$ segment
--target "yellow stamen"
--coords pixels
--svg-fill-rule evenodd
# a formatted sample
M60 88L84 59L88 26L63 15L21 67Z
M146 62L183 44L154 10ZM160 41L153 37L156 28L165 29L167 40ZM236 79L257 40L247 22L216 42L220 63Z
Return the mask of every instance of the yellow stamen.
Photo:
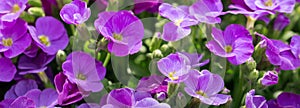
M48 37L44 35L42 35L38 37L41 43L47 46L48 48L51 44L51 42L50 42Z
M178 80L180 78L178 76L174 76L175 72L170 72L169 74L169 78L174 81L174 80Z
M78 74L77 74L76 78L82 80L86 80L86 76L80 73Z
M196 94L206 97L207 95L201 90L197 91L196 90Z
M114 32L113 37L113 38L117 40L122 41L123 39L122 35L118 34L115 34Z
M19 5L18 4L14 4L12 8L12 12L15 13L19 11L21 9Z
M228 53L232 52L233 49L231 45L227 45L226 47L225 45L225 52Z
M273 1L271 0L267 0L269 1L265 2L265 6L271 7L272 5L273 7Z
M183 21L183 19L178 19L180 20L176 20L175 23L176 26L180 26L180 25Z
M2 42L3 45L7 47L9 47L13 45L13 41L12 38L6 38L8 39L3 39Z

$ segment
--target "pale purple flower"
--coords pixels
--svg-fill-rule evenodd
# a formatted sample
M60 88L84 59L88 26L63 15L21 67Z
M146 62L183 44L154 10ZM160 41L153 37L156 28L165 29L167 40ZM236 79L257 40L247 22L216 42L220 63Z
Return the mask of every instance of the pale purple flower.
M281 93L277 98L277 102L278 106L285 108L299 108L300 106L300 95L298 94L291 93L285 92Z
M272 71L267 71L269 72L266 72L262 78L261 83L261 84L265 86L269 86L274 85L278 83L278 74Z
M106 71L105 67L103 67L102 63L93 58L92 56L86 53L82 52L74 52L70 54L67 59L63 64L62 66L63 72L67 77L71 83L76 83L81 90L88 92L98 92L102 90L103 88L103 84L100 82L104 77L106 73Z
M162 2L163 4L163 0L134 0L134 8L133 10L135 14L138 14L144 12L142 11L146 11L152 13L158 12L158 9L161 4Z
M8 21L10 22L14 20L18 19L22 12L26 9L26 5L28 1L29 0L0 0L0 20L3 21Z
M285 13L291 13L293 11L295 4L295 0L245 0L245 3L250 9L255 10L267 10L280 12Z
M98 32L99 32L108 40L109 40L108 46L108 50L113 54L117 56L126 56L130 54L134 54L138 52L142 45L142 41L144 34L144 30L143 23L135 16L134 16L132 12L128 11L119 11L117 12L103 12L98 14L98 18L95 22L94 25Z
M37 46L38 46L45 52L50 55L52 55L56 54L58 50L62 50L66 48L69 42L69 39L66 31L63 24L58 20L52 17L47 16L45 17L41 17L37 19L35 27L31 26L28 27L30 33Z
M296 35L292 37L290 45L292 53L293 53L296 58L300 59L300 36L298 35Z
M64 5L60 12L60 16L64 22L66 22L68 24L81 24L88 20L91 14L90 8L87 8L87 6L86 2L79 0L75 0L70 3L65 5Z
M290 23L290 19L287 17L282 13L278 14L278 15L274 22L274 27L273 25L274 30L281 31L282 30Z
M9 58L13 58L19 55L25 51L27 47L29 47L31 43L32 39L31 38L27 32L27 24L24 20L20 19L16 19L18 20L14 20L14 24L8 27L3 28L5 29L0 29L0 52L3 52L5 57Z
M159 14L164 17L168 18L171 22L166 23L163 28L163 32L161 38L166 41L177 41L189 35L191 32L190 26L198 24L198 22L189 14L190 13L183 8L186 6L173 7L172 5L165 3L164 3L160 5L159 10Z
M223 5L221 1L222 0L199 0L193 4L189 9L190 14L194 16L199 22L207 23L210 24L221 23L221 18L219 16L223 14L222 12L223 10Z
M152 94L155 94L161 92L167 92L167 82L163 81L165 80L165 77L156 75L153 75L148 77L143 77L142 80L141 78L136 88L137 91L144 91L148 92Z
M100 105L103 107L101 108L170 108L170 106L168 104L164 103L160 103L156 100L150 97L146 97L138 99L137 98L136 99L137 95L133 89L129 88L120 88L122 89L117 89L113 90L105 97L102 100L104 105Z
M161 73L167 77L168 77L167 81L169 82L178 83L184 81L188 75L188 74L191 69L191 64L189 58L184 55L180 53L173 53L175 54L171 54L164 58L160 59L157 63L158 68Z
M191 53L181 52L183 54L187 57L188 57L189 61L190 60L192 68L201 67L209 63L209 59L202 61L202 59L204 55L202 54L195 53Z
M238 65L244 63L251 57L253 52L254 52L254 47L252 43L252 37L247 29L242 26L237 24L230 24L232 25L227 26L224 32L216 28L212 28L212 35L213 39L206 44L206 47L213 53L218 56L225 57L226 57L231 64Z
M0 56L0 75L1 73L0 78L0 82L11 82L9 81L13 80L14 77L17 71L16 67L15 66L9 58L3 57Z
M3 108L36 108L36 106L33 100L29 98L24 96L21 96L15 99L7 99L0 102L0 107Z
M208 70L202 70L200 73L198 70L194 70L192 71L191 71L187 79L187 80L184 81L186 87L183 89L187 92L186 93L193 97L200 99L201 102L210 105L219 105L227 103L231 98L231 96L230 95L218 94L224 87L224 82L221 76L218 76L220 75L210 73Z
M57 103L57 99L58 95L56 91L54 89L48 88L42 91L38 89L33 89L27 92L24 96L26 96L28 98L32 99L34 102L36 107L39 108L54 108L54 107Z
M58 92L58 100L57 100L59 105L67 105L78 102L79 101L83 99L83 93L79 91L79 89L75 83L74 84L70 82L67 78L68 77L63 74L64 73L60 73L56 75L54 79L54 83L56 88L57 94Z
M265 97L259 95L255 95L255 90L253 89L251 90L246 94L245 103L247 108L268 108L268 104L265 102L267 102L265 98Z
M33 89L37 89L38 87L38 86L35 80L28 79L26 80L22 80L20 81L16 84L11 87L5 94L4 99L15 99L26 94L29 91Z

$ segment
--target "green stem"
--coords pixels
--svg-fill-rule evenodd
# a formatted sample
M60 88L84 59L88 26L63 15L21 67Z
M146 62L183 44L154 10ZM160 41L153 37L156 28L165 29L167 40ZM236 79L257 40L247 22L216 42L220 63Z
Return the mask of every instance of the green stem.
M234 84L235 88L234 86L233 102L234 108L239 108L237 107L241 106L241 104L243 96L243 76L242 69L242 65L239 65L239 72L237 76L238 76L238 82L237 80L235 86Z
M107 66L109 61L110 61L111 55L110 53L107 53L105 60L103 64L104 68L105 67Z

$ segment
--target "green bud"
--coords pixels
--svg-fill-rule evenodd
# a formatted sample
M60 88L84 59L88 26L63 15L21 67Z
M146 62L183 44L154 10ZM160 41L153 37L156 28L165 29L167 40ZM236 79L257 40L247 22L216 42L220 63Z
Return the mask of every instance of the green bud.
M259 71L255 69L252 71L251 70L249 77L250 79L255 81L255 79L256 81L259 76Z
M35 17L34 16L29 14L30 13L24 12L20 15L20 19L21 18L27 22L30 23L34 23L35 19Z
M31 6L36 7L41 7L42 5L41 0L28 0L28 4Z
M246 63L247 68L251 71L252 70L256 69L257 64L254 60L253 58L250 58Z
M42 8L40 7L32 7L28 9L28 13L31 15L38 17L45 16L45 14Z
M57 64L62 64L66 59L66 54L63 50L59 50L56 55L56 60Z
M162 52L158 49L157 49L155 50L154 50L152 54L153 56L153 58L162 58L163 56Z

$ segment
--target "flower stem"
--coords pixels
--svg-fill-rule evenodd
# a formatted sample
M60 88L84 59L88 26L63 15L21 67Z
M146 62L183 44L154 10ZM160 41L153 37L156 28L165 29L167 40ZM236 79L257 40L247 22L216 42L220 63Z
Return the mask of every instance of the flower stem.
M240 106L242 101L243 95L243 82L242 65L239 65L239 72L234 76L239 78L235 78L239 80L237 81L236 82L234 86L233 102L233 107L237 108L238 107Z
M103 64L104 68L105 67L107 66L109 61L110 61L111 55L110 53L107 53L105 60Z

